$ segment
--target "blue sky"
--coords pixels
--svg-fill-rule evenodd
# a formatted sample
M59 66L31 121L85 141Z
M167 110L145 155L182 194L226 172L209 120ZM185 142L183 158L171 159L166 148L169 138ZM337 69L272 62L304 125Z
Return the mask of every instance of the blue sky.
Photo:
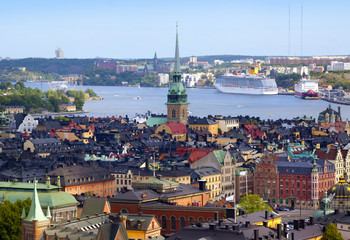
M179 21L180 56L225 54L258 55L288 55L288 6L289 0L267 0L263 1L249 0L200 0L175 1L159 0L136 0L132 1L106 0L91 1L69 0L22 1L18 0L8 1L0 0L0 57L22 58L27 57L54 57L54 51L58 46L63 50L66 58L89 58L100 57L123 58L152 58L155 51L160 58L174 56L175 33L175 23ZM349 29L350 15L350 1L342 0L335 1L311 0L303 0L303 55L350 55L350 33ZM300 9L302 0L290 0L291 8L291 56L297 56L301 55L300 32Z

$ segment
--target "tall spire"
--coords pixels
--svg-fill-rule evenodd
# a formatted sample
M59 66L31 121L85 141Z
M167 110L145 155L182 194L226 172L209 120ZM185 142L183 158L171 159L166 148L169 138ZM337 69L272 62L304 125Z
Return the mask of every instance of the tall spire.
M28 221L32 221L35 220L39 221L43 221L47 220L47 219L44 214L41 207L37 191L36 180L35 176L34 178L34 188L32 200L30 209L27 218L24 220Z
M179 51L178 34L178 23L176 23L176 41L175 56L174 71L174 75L181 75L180 62Z

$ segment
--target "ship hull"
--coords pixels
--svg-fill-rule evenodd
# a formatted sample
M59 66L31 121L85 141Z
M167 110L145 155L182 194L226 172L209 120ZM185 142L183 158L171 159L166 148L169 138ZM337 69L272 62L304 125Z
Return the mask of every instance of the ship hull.
M213 85L219 92L233 94L259 95L278 95L278 89L275 80L273 79L259 77L248 75L250 76L224 75L217 78Z
M294 95L299 98L309 100L315 100L319 99L318 92L311 94L310 94L307 92L301 92L295 91Z
M232 87L223 87L218 84L214 84L214 88L215 86L217 90L222 93L236 94L255 95L274 95L278 94L278 90L267 91L263 89L250 88L246 87L236 87L238 88Z

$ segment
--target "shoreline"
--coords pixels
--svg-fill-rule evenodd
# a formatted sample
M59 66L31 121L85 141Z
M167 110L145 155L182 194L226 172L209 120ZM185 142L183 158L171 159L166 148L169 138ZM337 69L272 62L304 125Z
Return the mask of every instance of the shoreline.
M72 115L83 114L91 112L87 110L81 110L83 111L67 112L52 112L40 114L30 114L34 117L49 116L69 115Z

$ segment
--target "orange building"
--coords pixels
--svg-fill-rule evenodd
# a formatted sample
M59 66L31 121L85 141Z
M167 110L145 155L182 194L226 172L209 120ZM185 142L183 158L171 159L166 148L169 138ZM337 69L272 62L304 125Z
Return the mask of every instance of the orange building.
M57 169L48 173L54 185L57 181L57 177L60 176L61 182L62 190L73 195L80 195L83 193L87 195L92 195L102 197L109 197L115 195L115 180L109 171L95 164L85 164L87 165L82 165L64 166Z

